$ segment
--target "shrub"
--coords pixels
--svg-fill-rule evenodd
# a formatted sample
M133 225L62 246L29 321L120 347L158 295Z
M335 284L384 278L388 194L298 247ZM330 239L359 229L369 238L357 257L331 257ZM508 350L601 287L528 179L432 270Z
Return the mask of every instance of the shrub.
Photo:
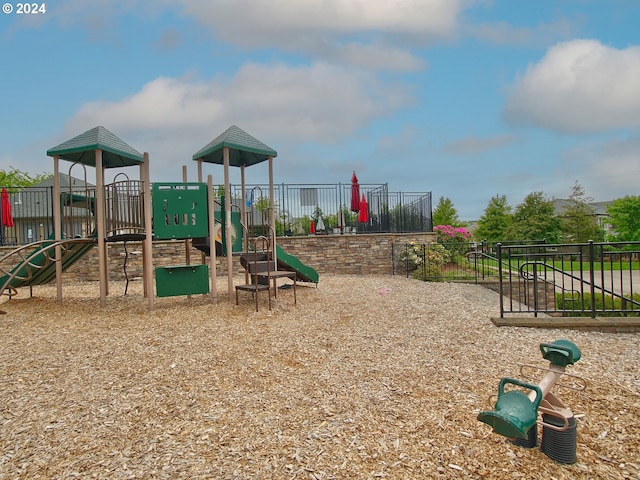
M409 242L411 243L406 244L404 249L399 257L408 272L411 272L417 269L423 262L423 257L422 253L424 249L424 245L418 245L414 242Z
M453 227L449 225L438 225L433 228L433 231L437 233L437 242L445 247L451 254L452 260L457 256L463 255L467 252L470 239L471 239L472 235L465 227Z
M405 246L405 248L399 257L406 268L407 272L413 272L414 278L425 280L430 277L437 277L441 275L442 267L451 260L451 255L449 251L441 245L437 244L418 244L411 242Z

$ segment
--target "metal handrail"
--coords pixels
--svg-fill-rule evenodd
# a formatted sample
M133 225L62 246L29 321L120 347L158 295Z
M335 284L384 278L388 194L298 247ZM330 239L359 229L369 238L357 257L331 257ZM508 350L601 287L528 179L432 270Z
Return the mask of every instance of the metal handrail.
M519 267L519 274L524 280L535 281L535 280L542 281L564 291L575 292L577 290L567 289L555 282L555 275L553 281L548 280L546 277L541 277L536 274L535 275L530 272L525 271L524 267L531 265L539 265L549 270L560 273L565 276L582 283L590 288L600 290L603 294L607 294L640 307L640 302L608 289L603 286L595 285L581 277L566 272L562 269L544 262L538 261L530 261L528 262L523 262Z

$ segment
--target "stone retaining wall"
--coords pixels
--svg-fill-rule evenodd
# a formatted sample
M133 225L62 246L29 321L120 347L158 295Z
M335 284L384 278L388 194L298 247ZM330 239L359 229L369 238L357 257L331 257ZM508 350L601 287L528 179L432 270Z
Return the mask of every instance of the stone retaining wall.
M393 270L393 245L400 246L412 241L420 243L435 242L436 236L431 233L414 233L412 234L359 234L286 237L277 238L277 242L287 253L298 257L301 261L317 270L319 274L328 273L351 274L391 274ZM185 241L155 241L153 245L153 267L185 264ZM98 261L97 248L96 247L64 273L63 282L98 281ZM121 243L108 244L108 257L109 279L114 280L124 280L123 264L125 260L125 245ZM126 246L128 252L127 271L129 279L142 277L142 244L138 242L129 242ZM217 258L217 275L226 275L227 258ZM200 264L202 256L200 251L190 248L191 264ZM12 247L0 247L0 255L10 252ZM240 270L239 262L234 259L234 265ZM12 266L2 265L5 269Z

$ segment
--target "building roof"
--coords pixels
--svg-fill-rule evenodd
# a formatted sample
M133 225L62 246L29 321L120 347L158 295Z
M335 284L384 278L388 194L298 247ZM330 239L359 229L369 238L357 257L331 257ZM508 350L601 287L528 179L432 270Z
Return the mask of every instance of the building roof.
M60 187L61 191L68 191L70 187L75 191L86 187L94 189L95 185L80 179L71 176L63 173L59 173L59 179ZM33 185L33 187L53 187L54 181L54 175L52 174L47 176L43 181L37 184Z
M607 210L607 206L613 202L611 201L602 201L600 202L594 202L590 203L594 210L594 215L599 216L609 216ZM569 207L570 203L570 199L553 199L553 204L556 214L561 214Z
M102 150L102 162L104 168L110 168L123 167L142 164L144 160L143 155L111 132L102 126L97 126L47 151L48 156L57 156L62 159L83 164L89 166L95 167L96 164L95 153L96 148Z
M229 147L229 164L236 167L253 165L277 156L277 152L263 143L233 124L224 132L192 156L193 160L201 160L208 163L224 164L223 152L225 147Z
M53 184L54 176L50 175L41 182L31 187L25 188L9 196L12 209L12 215L14 219L27 218L50 218L53 211ZM77 193L84 194L87 188L92 189L93 185L81 180L59 172L60 189L62 193ZM74 208L73 212L76 216L81 211Z

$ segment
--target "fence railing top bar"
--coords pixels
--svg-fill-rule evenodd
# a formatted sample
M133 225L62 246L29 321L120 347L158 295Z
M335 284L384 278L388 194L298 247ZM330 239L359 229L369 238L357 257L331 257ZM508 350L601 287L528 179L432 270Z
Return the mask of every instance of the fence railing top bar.
M353 184L346 182L341 183L307 183L309 184L301 183L292 184L290 183L274 183L274 187L280 187L284 186L289 188L302 187L306 188L313 187L336 187L340 186L345 187L349 187ZM359 187L370 187L374 188L385 187L387 184L367 183L358 183ZM247 189L254 187L268 187L270 184L262 183L257 184L254 183L250 184L244 184ZM230 186L239 188L240 184L234 183Z
M582 244L576 243L570 243L558 244L548 243L534 244L536 243L528 244L521 244L523 243L515 244L507 244L500 242L498 242L494 245L499 246L503 249L514 249L537 248L549 248L568 247L572 247L589 246L589 243Z
M389 192L392 193L397 193L405 195L413 195L418 196L427 195L431 195L431 192L427 192L403 191L400 191L396 192Z
M547 257L545 258L554 257L558 257L572 255L578 255L582 252L578 251L565 251L561 252L556 252L534 253L517 253L509 255L512 258L521 258L542 257Z
M640 241L625 241L623 242L596 242L574 243L554 243L532 244L511 244L500 242L496 242L495 245L500 245L504 250L505 248L512 249L521 249L534 247L543 248L561 248L572 247L576 248L583 247L589 247L591 244L595 247L604 247L627 246L637 246L640 248Z

